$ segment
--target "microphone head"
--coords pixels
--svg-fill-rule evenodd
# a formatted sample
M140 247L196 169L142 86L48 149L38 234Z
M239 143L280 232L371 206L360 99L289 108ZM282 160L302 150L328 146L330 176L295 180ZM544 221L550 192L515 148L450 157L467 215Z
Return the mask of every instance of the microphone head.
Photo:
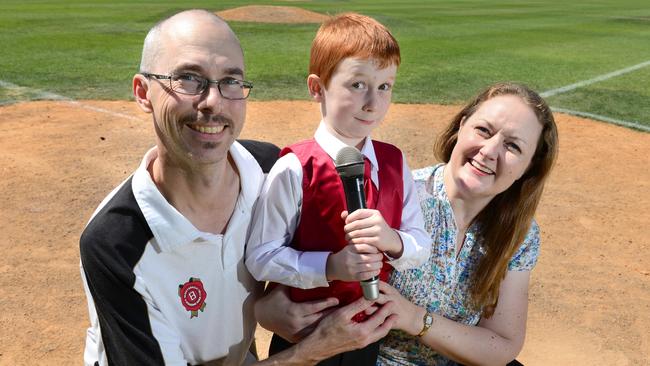
M345 177L364 176L364 158L360 151L354 147L346 146L338 151L335 161L335 166L338 173L341 177Z

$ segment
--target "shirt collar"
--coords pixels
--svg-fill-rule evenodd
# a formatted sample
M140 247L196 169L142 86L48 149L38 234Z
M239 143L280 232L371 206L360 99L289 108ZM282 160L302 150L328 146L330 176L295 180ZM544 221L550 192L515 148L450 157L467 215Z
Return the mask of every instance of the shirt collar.
M264 179L264 174L260 166L254 156L239 143L240 142L235 141L230 148L229 152L232 157L239 172L240 184L240 195L238 204L243 204L245 209L251 210L257 199L260 193L261 186Z
M132 189L136 200L150 228L161 251L170 251L177 247L195 241L214 241L215 237L221 236L199 230L185 217L170 204L160 192L151 177L147 169L153 160L158 157L158 147L153 147L145 155L140 165L134 174L132 182ZM240 191L237 204L241 209L252 210L253 205L259 194L259 188L264 177L261 169L252 155L242 146L237 141L230 147L229 151L240 173ZM244 170L247 174L241 174Z
M432 195L446 207L455 228L455 222L454 215L450 200L446 191L446 188L444 184L444 171L447 167L447 164L443 163L439 163L434 167L433 176L433 186L434 184ZM477 236L481 225L475 220L468 228L465 234L472 240Z
M433 177L433 194L436 198L450 207L451 207L444 183L444 170L447 164L441 163L434 166Z
M340 149L348 145L329 132L325 124L322 119L315 133L314 139L332 159L335 160L337 154ZM370 162L373 173L378 172L378 166L376 154L370 136L368 136L364 139L364 143L360 151Z

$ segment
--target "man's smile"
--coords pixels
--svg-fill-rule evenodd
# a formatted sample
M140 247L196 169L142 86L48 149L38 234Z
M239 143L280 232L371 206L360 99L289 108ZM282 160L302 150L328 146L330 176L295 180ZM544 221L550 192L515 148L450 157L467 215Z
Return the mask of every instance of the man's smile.
M222 132L227 126L225 125L211 125L191 124L187 124L188 127L193 130L201 133L208 134L217 134Z

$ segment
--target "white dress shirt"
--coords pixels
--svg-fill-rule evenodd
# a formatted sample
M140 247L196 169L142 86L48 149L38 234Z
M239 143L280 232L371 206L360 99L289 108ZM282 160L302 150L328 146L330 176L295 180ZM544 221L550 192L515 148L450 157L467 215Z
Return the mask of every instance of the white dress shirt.
M269 173L264 185L253 215L253 224L246 251L246 265L253 276L259 281L271 281L297 288L305 289L328 286L326 275L326 263L330 252L315 251L311 252L297 250L290 247L293 235L298 225L301 212L303 193L302 189L303 167L295 154L288 153L277 161ZM403 255L388 262L395 268L401 270L417 267L426 261L430 253L431 239L424 229L424 222L413 180L405 159L403 157L403 185L404 189L401 226L397 231L403 244ZM347 145L329 132L322 121L314 135L315 140L333 160L340 149ZM381 189L378 179L378 166L377 159L371 139L366 137L361 153L371 162L371 179L378 189Z

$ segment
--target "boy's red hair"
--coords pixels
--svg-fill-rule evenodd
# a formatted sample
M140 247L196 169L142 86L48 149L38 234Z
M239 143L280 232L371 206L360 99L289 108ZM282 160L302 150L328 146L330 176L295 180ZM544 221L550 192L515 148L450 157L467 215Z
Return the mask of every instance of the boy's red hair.
M309 69L309 73L319 76L324 86L327 87L330 79L338 64L344 59L350 57L362 59L375 59L381 69L393 65L399 66L401 60L399 46L396 40L386 27L372 18L354 13L345 13L333 17L323 22L312 43Z

